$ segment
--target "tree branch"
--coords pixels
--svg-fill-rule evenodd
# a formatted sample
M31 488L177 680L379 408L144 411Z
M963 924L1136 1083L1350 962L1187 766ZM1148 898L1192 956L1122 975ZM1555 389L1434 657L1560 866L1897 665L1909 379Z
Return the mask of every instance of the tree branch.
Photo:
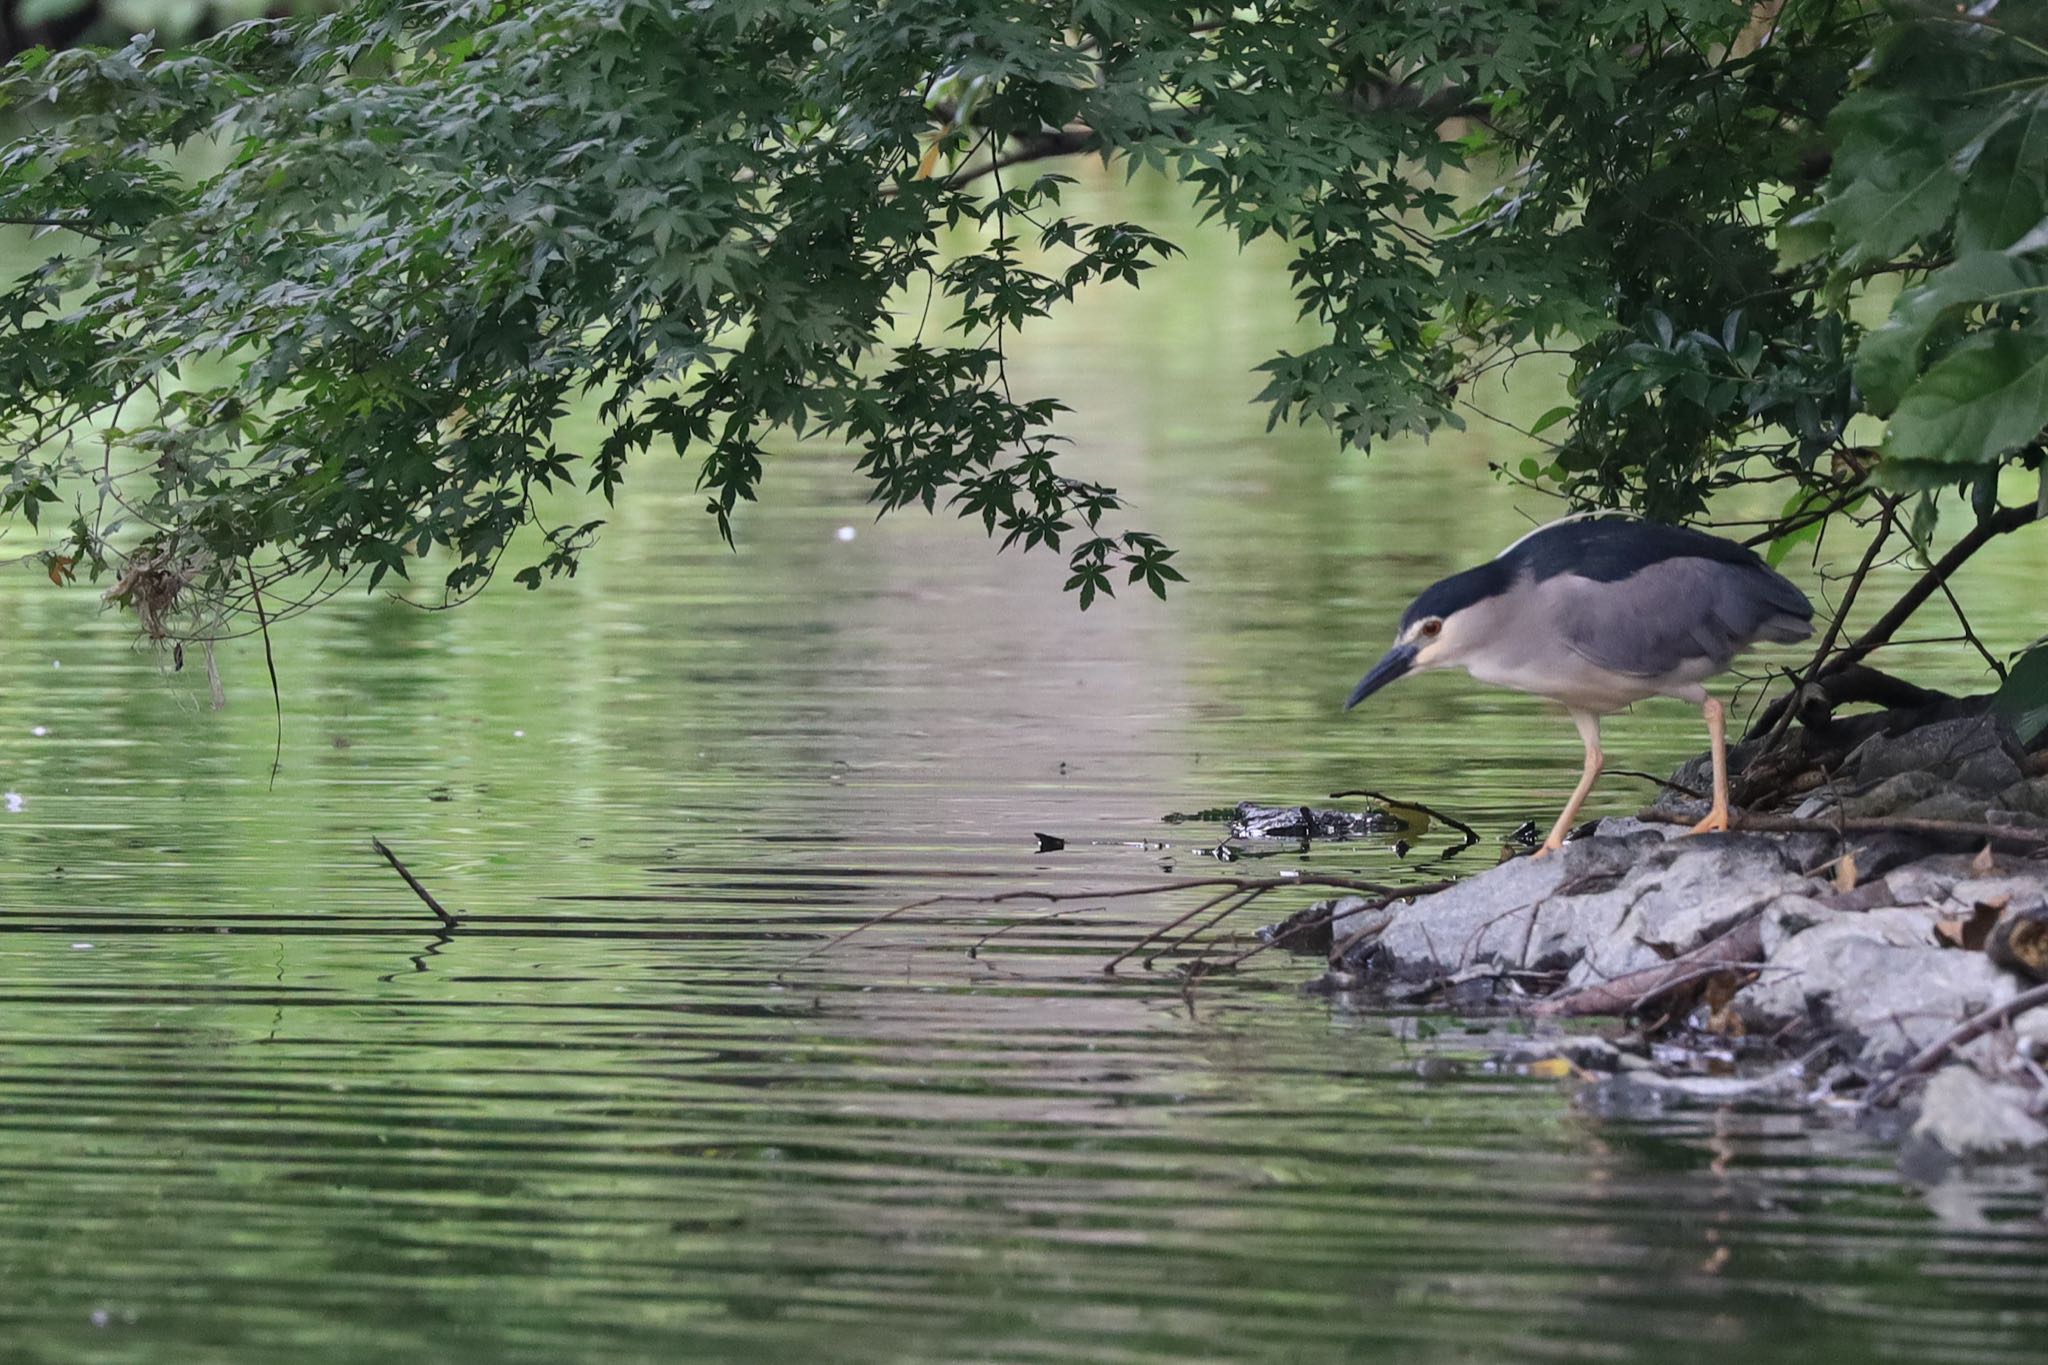
M1095 137L1094 130L1081 125L1071 125L1064 128L1017 140L1016 148L979 166L964 168L948 177L943 183L949 188L960 188L985 176L997 173L1012 166L1045 159L1078 154L1087 150Z
M105 229L93 226L83 220L61 217L0 216L0 226L59 228L102 241L112 240L113 234Z
M2002 509L1981 520L1899 598L1890 609L1855 641L1810 671L1799 687L1767 708L1749 732L1751 738L1778 730L1780 719L1795 705L1798 693L1804 686L1849 668L1891 640L1894 635L1935 592L1942 590L1950 577L1991 540L2034 522L2040 513L2037 505ZM1843 612L1839 612L1826 644L1831 646L1850 599L1845 599ZM1856 581L1869 570L1869 555Z

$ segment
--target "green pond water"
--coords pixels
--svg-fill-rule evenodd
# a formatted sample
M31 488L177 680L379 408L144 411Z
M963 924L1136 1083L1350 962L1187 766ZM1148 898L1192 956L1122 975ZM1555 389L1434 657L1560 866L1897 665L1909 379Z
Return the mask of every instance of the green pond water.
M1076 901L1057 919L1030 908L935 905L813 956L830 937L891 906L943 892L1092 888L1212 870L1219 825L1163 823L1166 813L1372 786L1442 805L1493 837L1553 814L1578 771L1572 727L1540 703L1437 674L1339 713L1412 591L1500 547L1551 507L1486 470L1531 452L1499 426L1348 456L1319 429L1266 432L1249 367L1299 334L1275 256L1197 229L1164 188L1087 183L1100 214L1166 222L1191 255L1130 292L1094 296L1017 348L1015 383L1069 400L1074 467L1120 485L1193 579L1167 603L1132 597L1077 614L1055 558L994 556L973 528L906 515L875 525L842 451L788 451L727 553L675 462L640 469L583 576L534 595L508 585L451 614L352 596L277 632L284 710L282 769L260 647L222 649L227 709L213 711L197 661L175 674L84 586L58 590L26 568L0 586L0 1361L746 1360L2040 1360L2048 1330L2042 1181L2026 1171L1983 1170L1927 1191L1904 1183L1883 1140L1841 1120L1745 1108L1602 1117L1558 1083L1495 1072L1459 1020L1350 1013L1298 990L1315 965L1267 953L1185 999L1169 971L1098 972L1107 956L1194 901ZM2039 636L2048 536L2001 546L1964 577L1986 639L2006 650ZM1608 725L1613 762L1663 771L1702 743L1690 708L1651 704ZM1404 862L1381 840L1261 863L1419 878L1435 832ZM1925 681L1978 686L1975 656L1939 637L1893 658ZM393 846L466 924L445 935L368 844ZM1497 406L1528 416L1555 402L1554 378L1526 376ZM1633 810L1649 788L1617 777L1596 795L1599 813ZM1034 830L1071 841L1040 856ZM1954 634L1932 609L1920 636Z

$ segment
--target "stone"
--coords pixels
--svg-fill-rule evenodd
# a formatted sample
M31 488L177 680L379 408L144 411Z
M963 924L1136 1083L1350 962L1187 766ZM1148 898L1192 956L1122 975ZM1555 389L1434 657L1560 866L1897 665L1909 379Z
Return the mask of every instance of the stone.
M1940 721L1894 735L1879 732L1863 742L1845 760L1846 775L1858 783L1874 783L1900 774L1919 773L1947 779L1972 792L1988 796L2006 789L2025 777L2026 754L2007 724L1990 712Z
M1995 804L1999 809L2048 818L2048 777L2036 777L2015 783L1998 794Z
M1686 832L1683 826L1671 823L1656 821L1647 821L1634 816L1604 817L1598 823L1593 833L1597 838L1621 838L1644 833L1655 834L1659 839L1667 840L1678 837Z
M1962 874L1961 870L1942 865L1942 859L1928 859L1921 862L1896 869L1884 877L1893 906L1942 905L1948 898L1950 889Z
M1992 1080L1968 1065L1952 1064L1935 1073L1922 1092L1919 1116L1911 1129L1913 1139L1934 1143L1950 1154L1962 1158L2013 1155L2048 1147L2048 1128L2030 1110L2031 1093L2019 1086Z
M1953 787L1931 773L1912 771L1893 775L1860 792L1840 799L1836 807L1845 817L1866 818L1890 816Z
M2015 912L2035 911L2048 904L2048 883L2039 878L2013 875L1977 878L1955 882L1950 887L1947 899L1966 914L1980 906L1991 906Z
M1899 816L1916 819L1974 824L1985 824L1989 804L1987 799L1958 789L1940 792L1909 805L1899 812Z
M1624 837L1575 839L1548 857L1518 857L1435 894L1395 907L1394 918L1381 935L1373 966L1382 973L1408 978L1452 974L1483 963L1526 969L1561 970L1578 961L1588 940L1611 927L1619 912L1608 903L1613 889L1637 867L1639 858L1663 846L1663 836L1645 832ZM1332 928L1340 941L1346 930L1341 921Z
M1706 942L1781 895L1819 889L1821 884L1803 874L1786 840L1756 833L1704 836L1656 849L1641 859L1599 909L1618 912L1610 927L1587 945L1566 984L1584 986L1654 966Z
M1784 940L1767 957L1760 978L1737 997L1736 1006L1750 1031L1773 1031L1803 1022L1818 1033L1838 1033L1866 1070L1893 1065L1943 1036L1968 1017L2006 1001L2016 993L2015 980L1980 953L1936 946L1932 930L1938 914L1930 909L1887 909L1836 916Z
M1798 894L1779 895L1765 908L1761 925L1761 940L1766 958L1775 955L1787 940L1816 926L1844 917L1847 912L1833 909L1817 898Z

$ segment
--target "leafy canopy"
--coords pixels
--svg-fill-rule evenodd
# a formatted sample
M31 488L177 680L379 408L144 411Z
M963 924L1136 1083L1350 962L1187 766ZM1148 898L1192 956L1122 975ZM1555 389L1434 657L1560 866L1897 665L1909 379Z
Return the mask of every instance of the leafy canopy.
M1226 9L1153 0L421 0L373 0L314 21L246 23L187 49L30 51L0 79L0 104L20 134L0 155L0 220L50 229L57 251L0 292L0 501L32 522L67 515L50 572L117 570L116 592L159 628L174 604L205 603L210 623L291 572L376 583L438 549L455 597L478 588L549 489L577 484L614 498L634 459L668 449L693 462L720 531L758 494L778 432L849 444L882 510L949 505L1009 544L1063 551L1082 605L1124 580L1164 593L1173 551L1120 521L1116 491L1064 471L1052 398L1012 395L1003 360L1014 334L1096 283L1132 284L1175 249L1139 224L1078 220L1040 160L1079 151L1173 176L1240 237L1279 236L1292 250L1289 285L1323 342L1267 362L1262 398L1276 419L1321 420L1353 446L1462 421L1476 377L1538 352L1569 357L1572 400L1526 433L1549 449L1522 472L1579 500L1686 518L1732 482L1785 482L1789 532L1845 505L1873 477L1907 490L1964 486L1986 507L2002 464L2038 465L2048 413L2048 18L2022 7L1708 0L1268 0ZM572 572L600 523L555 525L521 581ZM587 449L565 443L563 416L593 398L603 435ZM1878 453L1847 434L1865 412L1889 422ZM1857 322L1898 285L1888 317L1866 334Z

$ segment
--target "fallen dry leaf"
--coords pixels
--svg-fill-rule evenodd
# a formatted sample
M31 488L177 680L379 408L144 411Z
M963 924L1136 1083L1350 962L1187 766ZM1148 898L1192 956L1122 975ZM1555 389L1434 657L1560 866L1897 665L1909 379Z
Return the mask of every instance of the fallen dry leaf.
M1724 1037L1742 1037L1747 1033L1742 1018L1732 1005L1749 978L1745 975L1724 972L1718 973L1707 981L1702 999L1708 1008L1706 1027L1709 1032Z
M1845 893L1856 889L1859 878L1857 866L1853 853L1845 853L1837 862L1834 878L1834 884L1837 891Z
M1994 902L1979 902L1967 918L1947 918L1937 921L1934 932L1937 939L1949 946L1972 951L1982 950L2007 903L2007 898L2001 897Z
M1988 874L1995 870L1995 860L1991 844L1987 842L1980 852L1973 859L1971 865L1972 870L1979 874Z

